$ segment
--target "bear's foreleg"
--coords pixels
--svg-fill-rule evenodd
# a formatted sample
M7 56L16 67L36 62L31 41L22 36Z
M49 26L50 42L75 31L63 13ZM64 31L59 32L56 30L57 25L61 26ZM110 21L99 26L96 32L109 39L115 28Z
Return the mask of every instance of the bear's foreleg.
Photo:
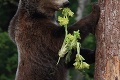
M89 15L80 20L76 23L73 25L69 27L68 26L68 30L70 33L74 33L72 32L75 31L80 30L81 40L80 39L81 43L89 33L93 33L94 34L95 33L95 29L98 23L98 22L100 15L100 8L97 4L93 4L92 11Z

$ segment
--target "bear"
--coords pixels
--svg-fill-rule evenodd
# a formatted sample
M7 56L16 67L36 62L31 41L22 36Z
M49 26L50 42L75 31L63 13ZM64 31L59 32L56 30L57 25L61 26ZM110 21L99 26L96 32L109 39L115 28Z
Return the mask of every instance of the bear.
M56 11L58 11L60 7L61 8L67 7L69 5L69 1L67 0L19 0L19 5L16 13L12 19L10 23L8 32L9 32L10 37L15 44L16 44L18 52L18 65L15 80L67 80L68 70L73 67L74 60L75 58L76 52L75 50L71 51L74 53L70 58L70 62L66 64L64 58L61 59L58 65L56 65L59 57L58 55L58 51L59 51L62 45L65 35L64 36L65 30L64 32L64 27L61 27L57 22L56 15ZM68 32L71 33L76 30L80 30L81 38L80 42L82 42L86 36L90 33L95 33L95 29L97 25L99 19L100 13L100 9L98 5L96 4L94 4L92 8L92 12L87 16L74 24L68 27ZM95 62L95 52L94 50L84 49L80 48L81 53L80 54L84 57L86 62L90 64Z

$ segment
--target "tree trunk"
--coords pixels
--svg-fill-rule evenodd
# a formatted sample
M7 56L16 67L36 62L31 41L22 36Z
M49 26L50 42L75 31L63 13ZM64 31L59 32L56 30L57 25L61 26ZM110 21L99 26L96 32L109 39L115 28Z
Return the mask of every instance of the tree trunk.
M96 52L96 58L95 69L94 80L120 80L120 0L98 0L98 2L100 6L101 10L101 14L100 18L96 32L97 45Z

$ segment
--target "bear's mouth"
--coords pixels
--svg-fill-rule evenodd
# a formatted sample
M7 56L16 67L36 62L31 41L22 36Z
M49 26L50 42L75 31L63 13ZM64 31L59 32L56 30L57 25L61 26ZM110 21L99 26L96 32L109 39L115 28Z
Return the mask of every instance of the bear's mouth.
M59 8L64 8L66 6L62 5L57 5L53 4L53 6L51 8L56 11L59 11L61 9Z
M69 7L70 3L68 2L66 3L62 4L64 5L56 6L56 10L59 11L61 9L59 8L64 8Z
M57 6L53 9L56 11L60 11L62 9L60 8L65 8L63 5L61 6Z
M59 11L60 9L61 8L65 8L62 6L55 6L54 9L55 11Z
M54 11L58 11L62 8L69 7L69 4L57 5L52 4L54 5L50 8L54 10Z

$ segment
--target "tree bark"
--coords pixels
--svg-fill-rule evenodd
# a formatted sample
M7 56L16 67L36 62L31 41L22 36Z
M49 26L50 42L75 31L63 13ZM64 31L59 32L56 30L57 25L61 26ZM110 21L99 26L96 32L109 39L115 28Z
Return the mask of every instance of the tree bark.
M101 14L97 29L96 30L96 38L97 42L96 55L95 72L94 76L94 80L120 80L120 0L98 0L98 2L100 6L101 10Z

